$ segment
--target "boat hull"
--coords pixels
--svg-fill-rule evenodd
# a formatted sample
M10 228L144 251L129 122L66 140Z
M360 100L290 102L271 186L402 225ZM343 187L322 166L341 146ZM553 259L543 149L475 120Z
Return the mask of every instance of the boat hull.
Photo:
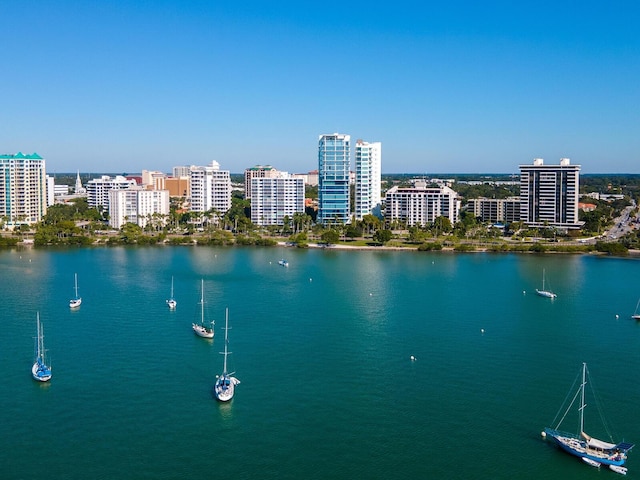
M168 307L172 310L176 308L177 304L178 303L174 300L167 300L166 302Z
M69 305L70 308L76 308L80 307L81 303L82 303L82 299L78 298L80 299L74 299L70 300Z
M234 395L235 391L235 385L240 382L234 377L222 376L217 379L214 388L214 393L217 400L222 402L226 402L232 399Z
M580 458L586 458L598 463L607 465L622 466L626 460L626 455L621 452L617 452L613 450L601 450L597 451L589 448L584 440L570 434L566 434L550 429L545 429L546 435L551 437L561 449L570 454Z
M201 325L195 324L192 324L192 328L195 334L201 337L206 338L212 338L214 337L214 333L213 329L209 329Z
M548 298L556 298L557 296L556 294L548 291L535 289L537 290L536 291L537 295Z
M37 381L42 382L46 382L50 380L52 376L51 370L40 362L36 361L32 367L32 377Z

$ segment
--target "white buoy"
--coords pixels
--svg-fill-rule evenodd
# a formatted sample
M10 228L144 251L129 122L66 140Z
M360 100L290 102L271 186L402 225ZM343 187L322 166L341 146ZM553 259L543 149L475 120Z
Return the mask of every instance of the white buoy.
M617 313L615 317L616 317L617 320L619 317L619 316Z
M526 291L523 290L523 294L526 294Z
M485 332L485 331L482 327L481 332L483 335Z
M542 437L545 438L546 438L546 432L542 431L541 434Z
M410 357L411 361L415 361L416 359L416 357L412 355Z
M372 293L369 293L370 296L372 296Z
M309 282L312 282L312 278L309 278Z

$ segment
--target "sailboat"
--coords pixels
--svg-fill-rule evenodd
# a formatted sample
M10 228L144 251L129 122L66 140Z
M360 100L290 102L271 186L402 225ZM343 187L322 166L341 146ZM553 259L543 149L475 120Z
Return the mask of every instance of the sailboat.
M45 354L43 328L40 322L39 313L37 315L37 335L35 339L35 360L31 370L34 379L41 382L46 382L50 380L52 376L51 367L47 366Z
M543 273L542 288L541 290L537 289L536 288L536 293L540 296L546 297L549 298L556 298L557 296L556 294L549 290L545 290L545 271L543 268Z
M638 310L640 306L640 300L639 298L634 314L630 317L636 320L640 320L640 314Z
M567 408L554 428L546 427L542 433L543 438L551 437L561 449L572 455L579 457L592 466L596 463L608 465L611 469L620 473L622 465L626 462L628 452L635 445L625 442L616 443L603 441L590 436L584 432L584 415L586 406L585 399L585 392L587 384L588 374L587 363L583 363L580 383ZM559 431L560 425L576 402L580 402L577 408L579 415L579 430L576 434ZM564 408L564 404L556 416L556 420ZM574 384L578 381L579 375ZM571 398L570 394L567 399Z
M172 310L176 308L177 304L176 300L174 298L174 286L173 277L172 275L171 286L171 291L170 298L166 300L166 303L170 310Z
M241 382L237 378L233 377L233 372L228 374L227 367L227 355L232 352L228 352L228 309L227 307L225 318L225 333L224 352L220 353L224 355L223 370L222 374L217 377L214 388L214 393L218 401L225 402L230 400L234 397L235 386Z
M192 327L194 331L198 336L206 338L214 338L214 323L210 322L209 326L205 326L204 313L204 280L202 280L200 305L201 307L201 319L200 323L192 323Z
M69 302L69 307L73 309L73 308L77 308L81 305L82 301L81 297L79 297L78 292L78 287L77 274L78 273L74 274L75 286L75 296Z

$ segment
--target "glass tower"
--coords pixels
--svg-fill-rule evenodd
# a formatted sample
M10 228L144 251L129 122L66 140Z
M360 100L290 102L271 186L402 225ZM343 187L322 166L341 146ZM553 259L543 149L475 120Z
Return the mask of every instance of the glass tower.
M317 223L324 225L339 224L346 224L350 222L350 191L349 186L350 168L350 136L336 133L319 136L319 165L318 174L319 178L318 199L319 207L317 219Z

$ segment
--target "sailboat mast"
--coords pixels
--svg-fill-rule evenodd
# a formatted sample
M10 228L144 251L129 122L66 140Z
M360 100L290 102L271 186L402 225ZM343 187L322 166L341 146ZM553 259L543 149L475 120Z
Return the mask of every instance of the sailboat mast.
M75 297L77 300L78 296L78 292L77 277L77 273L74 274L75 293Z
M225 319L225 332L224 353L223 374L224 375L228 374L227 373L227 364L228 344L227 346L228 340L228 308L226 308Z
M204 281L202 278L201 283L201 323L204 327Z
M585 398L586 376L586 363L583 363L582 379L581 390L581 395L580 418L580 433L584 433L584 410L586 406L585 403Z

